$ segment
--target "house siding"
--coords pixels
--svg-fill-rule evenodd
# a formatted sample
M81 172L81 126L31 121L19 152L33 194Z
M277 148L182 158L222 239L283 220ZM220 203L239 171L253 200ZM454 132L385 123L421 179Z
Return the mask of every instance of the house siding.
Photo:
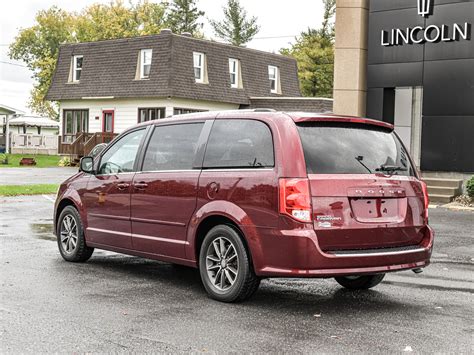
M61 117L60 122L60 133L62 136L63 128L63 114L64 110L73 109L80 109L89 110L89 133L102 132L102 125L103 121L102 116L103 111L114 110L114 133L120 133L138 123L138 108L166 107L166 117L173 115L173 108L182 108L208 111L229 110L238 109L240 105L226 103L174 98L167 99L163 98L161 99L116 99L94 100L64 100L60 102L60 113Z

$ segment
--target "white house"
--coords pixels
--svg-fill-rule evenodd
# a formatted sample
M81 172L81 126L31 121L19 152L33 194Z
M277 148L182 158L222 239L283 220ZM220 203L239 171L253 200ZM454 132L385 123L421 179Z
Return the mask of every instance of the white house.
M319 111L332 109L332 100L301 97L295 60L285 56L194 38L188 35L178 35L164 29L160 34L141 37L61 45L57 65L46 99L59 102L61 120L59 153L84 155L97 143L110 141L116 134L137 123L190 112L247 108L256 107L265 104L288 110Z

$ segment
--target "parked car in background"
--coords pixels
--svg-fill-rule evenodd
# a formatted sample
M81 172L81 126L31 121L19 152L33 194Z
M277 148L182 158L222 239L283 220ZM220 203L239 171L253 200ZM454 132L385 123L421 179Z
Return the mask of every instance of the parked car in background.
M93 148L89 154L89 156L91 156L93 158L97 156L106 148L108 143L102 143L98 144Z
M429 264L433 243L433 232L428 223L428 198L425 184L421 181L408 153L390 124L367 119L315 114L273 112L265 110L248 110L192 114L140 124L121 134L97 158L86 157L81 160L81 171L61 185L56 202L54 219L60 253L65 260L75 262L87 261L96 248L170 262L199 268L204 287L212 298L226 302L245 300L256 291L262 278L275 277L334 277L339 284L350 289L368 289L380 283L387 272L412 269L417 272Z

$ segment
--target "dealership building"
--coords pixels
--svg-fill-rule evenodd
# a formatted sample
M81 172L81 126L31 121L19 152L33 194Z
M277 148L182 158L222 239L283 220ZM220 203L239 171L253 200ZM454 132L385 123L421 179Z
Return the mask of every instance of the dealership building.
M337 0L336 21L334 108L335 113L365 116L394 124L398 133L409 149L416 163L425 175L449 178L466 178L474 173L474 41L473 36L474 14L474 0Z

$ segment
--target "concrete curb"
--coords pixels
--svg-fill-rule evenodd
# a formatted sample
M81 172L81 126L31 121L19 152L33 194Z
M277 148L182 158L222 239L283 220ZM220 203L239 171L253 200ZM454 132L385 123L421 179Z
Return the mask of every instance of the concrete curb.
M474 212L474 207L470 207L461 205L455 202L453 202L443 205L439 206L450 210L459 211L470 211Z

